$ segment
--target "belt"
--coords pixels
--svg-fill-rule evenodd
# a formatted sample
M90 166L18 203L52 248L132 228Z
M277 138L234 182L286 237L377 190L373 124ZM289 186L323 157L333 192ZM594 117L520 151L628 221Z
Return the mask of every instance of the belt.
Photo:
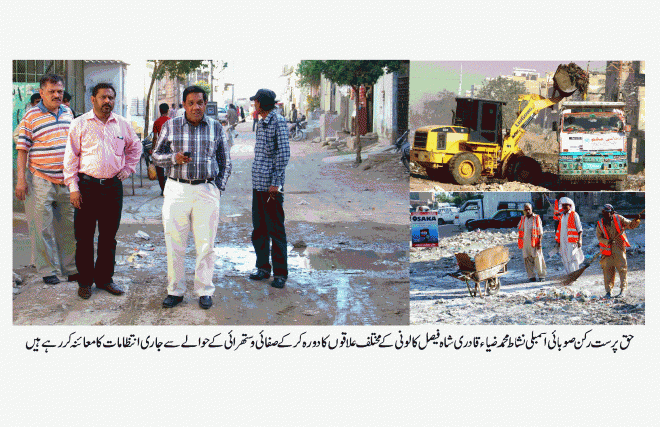
M181 178L176 178L168 177L168 179L169 179L183 183L186 183L191 185L195 185L212 182L214 181L214 178L210 178L198 180L189 180Z
M83 173L79 173L79 177L81 180L93 182L101 185L110 184L115 182L119 180L116 176L114 177L101 179L90 176Z

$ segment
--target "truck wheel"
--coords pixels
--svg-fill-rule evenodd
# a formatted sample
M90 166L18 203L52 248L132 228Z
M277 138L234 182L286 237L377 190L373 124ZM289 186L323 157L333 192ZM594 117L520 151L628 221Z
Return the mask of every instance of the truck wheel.
M514 175L516 179L524 183L533 183L537 182L541 175L542 171L540 164L534 159L530 157L523 157L518 160L514 166Z
M444 225L445 223L445 221L441 218L439 218L438 221L438 225Z
M481 175L482 166L477 156L469 152L463 152L454 156L449 163L449 169L452 176L456 183L460 185L471 185L477 182Z

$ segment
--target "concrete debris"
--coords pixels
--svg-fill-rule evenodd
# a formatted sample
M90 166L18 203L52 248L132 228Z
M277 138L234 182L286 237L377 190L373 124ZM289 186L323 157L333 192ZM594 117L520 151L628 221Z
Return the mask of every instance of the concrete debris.
M139 231L135 233L135 236L142 239L149 240L150 238L149 234L141 230L139 230Z
M13 272L13 286L15 287L19 287L21 286L23 282L22 279L17 273Z
M315 316L319 314L321 312L318 310L304 310L303 313L304 315L309 316Z

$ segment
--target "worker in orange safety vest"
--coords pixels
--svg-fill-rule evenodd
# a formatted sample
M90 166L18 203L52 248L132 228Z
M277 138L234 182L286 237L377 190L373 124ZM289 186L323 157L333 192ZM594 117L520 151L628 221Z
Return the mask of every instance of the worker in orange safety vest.
M533 282L537 281L536 275L538 275L538 282L544 282L546 274L546 266L541 246L543 231L541 219L539 215L533 213L531 204L527 202L524 206L524 214L521 218L518 227L519 236L518 239L518 248L522 250L522 254L529 281Z
M584 255L582 251L582 228L579 216L575 210L574 202L569 197L562 197L559 202L562 207L562 214L555 235L555 239L559 247L559 253L566 271L569 274L579 269L579 265L584 261Z
M629 220L622 216L617 214L611 204L605 204L602 210L602 218L597 224L596 231L600 249L601 257L600 263L603 270L604 282L606 294L605 298L611 298L611 292L614 286L615 274L615 270L618 271L620 280L620 292L616 297L624 297L627 290L627 264L626 249L630 244L625 233L625 229L633 229L638 227L641 219Z

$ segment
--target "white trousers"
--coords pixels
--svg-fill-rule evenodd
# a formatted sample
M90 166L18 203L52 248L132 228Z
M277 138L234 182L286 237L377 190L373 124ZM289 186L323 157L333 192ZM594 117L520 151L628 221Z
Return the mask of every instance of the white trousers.
M164 191L163 217L164 231L168 260L168 295L183 296L186 290L185 271L185 257L189 233L192 228L196 251L196 259L194 285L194 292L199 297L213 295L215 287L212 281L214 269L215 255L213 248L218 226L220 190L212 183L194 185L183 183L168 179Z
M562 242L559 252L564 266L567 273L568 274L572 273L580 268L580 264L584 261L584 255L582 249L578 247L576 243L567 243Z

